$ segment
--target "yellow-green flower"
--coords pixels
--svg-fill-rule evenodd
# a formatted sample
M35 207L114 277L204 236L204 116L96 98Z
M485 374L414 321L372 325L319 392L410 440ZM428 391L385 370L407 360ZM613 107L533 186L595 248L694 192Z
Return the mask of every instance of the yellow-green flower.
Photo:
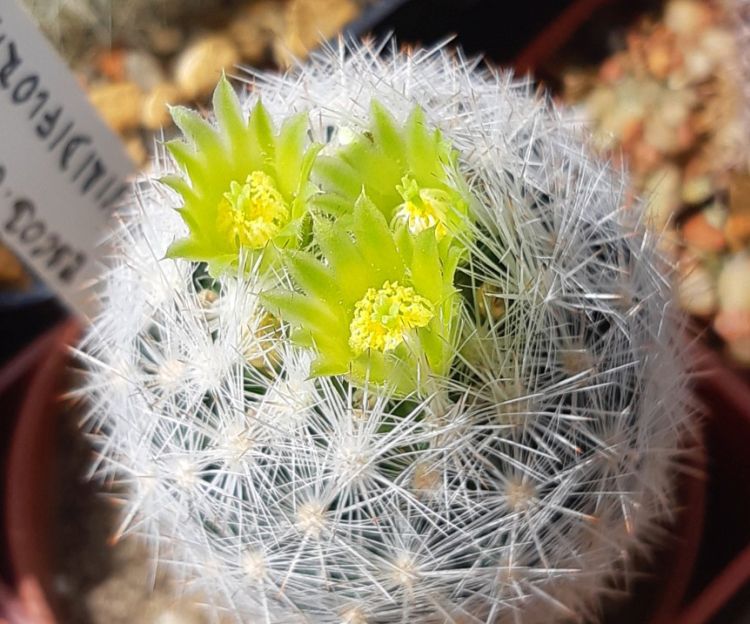
M341 147L335 155L318 157L312 175L320 184L324 192L315 202L320 208L334 215L345 215L362 191L386 217L393 230L404 229L413 235L433 228L443 257L450 246L461 246L460 237L466 236L472 198L467 185L457 167L457 153L437 129L428 129L422 108L416 107L401 127L379 103L373 101L371 108L371 127Z
M213 105L217 123L215 127L195 112L182 107L172 108L172 117L186 138L168 142L167 147L185 175L168 176L161 180L182 195L183 205L179 211L189 230L188 236L173 243L168 252L169 256L207 262L212 273L216 275L229 268L234 268L242 254L251 259L269 250L298 246L301 223L314 188L310 182L310 172L319 148L308 141L308 120L304 113L286 119L277 133L262 103L255 104L247 119L243 113L238 99L227 79L223 77L214 92Z
M415 293L414 288L402 286L395 282L386 281L380 289L369 288L363 297L355 303L353 318L350 327L349 346L357 356L371 350L383 352L395 350L400 344L405 342L410 330L427 326L434 316L433 306L427 299Z
M298 345L312 349L316 355L311 371L311 375L346 375L356 384L371 383L390 386L395 392L405 395L426 389L425 382L430 374L447 375L456 350L459 298L453 280L460 253L457 249L449 250L447 258L441 258L433 226L411 236L396 236L381 211L363 194L357 201L348 219L317 218L313 238L318 255L310 251L288 251L284 254L287 267L297 289L291 290L279 289L263 294L264 305L292 327L292 338Z

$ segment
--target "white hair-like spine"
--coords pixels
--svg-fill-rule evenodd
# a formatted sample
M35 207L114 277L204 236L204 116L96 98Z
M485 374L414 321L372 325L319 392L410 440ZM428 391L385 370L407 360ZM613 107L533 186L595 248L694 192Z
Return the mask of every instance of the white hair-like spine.
M464 314L465 337L450 377L433 379L433 393L418 400L398 400L379 388L355 388L338 378L307 378L310 355L271 330L257 296L264 284L251 272L223 279L220 292L209 291L188 261L163 258L166 247L184 228L175 210L179 198L151 179L140 182L117 240L118 253L105 277L101 310L79 352L89 368L82 394L89 399L87 426L99 452L95 475L123 486L124 530L141 535L159 560L203 596L215 617L266 623L550 622L558 618L594 619L600 597L625 578L631 554L647 550L674 507L674 483L684 459L683 440L693 412L683 369L678 316L655 238L641 227L638 207L626 207L625 179L590 154L554 107L533 97L530 87L440 47L404 53L370 45L323 49L287 75L253 74L247 110L259 96L275 120L307 110L315 139L335 142L342 129L366 129L370 101L375 98L400 121L418 104L460 154L459 166L478 202L468 262L460 267L458 280L469 293L480 287L501 302L502 313ZM157 166L168 172L175 166L163 156Z

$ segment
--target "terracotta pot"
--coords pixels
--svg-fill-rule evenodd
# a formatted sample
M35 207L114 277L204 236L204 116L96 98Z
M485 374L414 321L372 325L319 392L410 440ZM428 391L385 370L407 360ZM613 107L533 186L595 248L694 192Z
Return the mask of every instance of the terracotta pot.
M53 511L56 504L55 493L50 486L56 465L55 435L60 393L64 390L65 370L68 363L67 348L79 333L76 322L67 322L42 337L0 374L0 389L21 388L17 381L26 376L25 390L20 404L7 467L5 520L9 554L16 595L12 602L6 594L5 603L16 615L27 619L10 619L11 623L55 624L54 605L50 600L53 565L48 537L52 534ZM670 531L676 538L655 554L656 566L648 570L649 576L659 582L646 582L637 588L637 600L614 604L606 621L647 622L654 624L673 624L687 585L700 542L704 516L705 480L701 477L705 464L704 448L697 443L692 461L695 471L682 481L679 498L682 509ZM714 422L718 414L709 415L708 422Z
M13 433L6 465L4 510L5 536L11 575L17 596L14 601L5 600L4 615L12 622L28 621L37 624L54 624L53 610L47 602L52 573L51 546L48 542L51 520L56 501L51 485L56 458L56 417L58 413L58 398L63 388L69 348L80 331L77 322L71 320L57 326L39 338L0 371L0 396L5 409L4 420L6 425L11 425ZM10 409L17 406L15 417Z

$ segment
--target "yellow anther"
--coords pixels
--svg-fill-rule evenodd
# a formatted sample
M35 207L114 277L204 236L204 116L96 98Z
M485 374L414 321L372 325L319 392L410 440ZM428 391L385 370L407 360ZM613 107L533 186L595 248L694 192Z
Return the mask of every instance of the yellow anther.
M416 235L428 228L435 227L436 240L441 240L448 232L444 222L446 214L450 207L450 199L448 193L439 189L429 188L420 188L414 180L404 177L397 189L404 200L395 215L395 219L404 221L412 234Z
M289 218L289 209L271 177L262 171L253 171L242 185L235 181L231 182L229 191L225 193L218 207L217 226L236 246L259 249L265 246L272 238L278 234Z
M432 305L427 299L415 293L414 288L401 286L396 282L386 281L381 289L369 288L363 298L355 304L354 317L350 325L349 345L357 355L371 349L383 352L394 349L402 343L410 330L426 326L434 316Z

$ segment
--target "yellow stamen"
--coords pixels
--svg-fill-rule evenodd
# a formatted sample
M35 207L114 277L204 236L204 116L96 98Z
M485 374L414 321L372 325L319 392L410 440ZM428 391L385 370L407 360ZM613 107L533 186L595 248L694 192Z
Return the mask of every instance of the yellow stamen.
M408 332L412 329L426 326L434 316L432 305L427 299L415 293L414 288L401 286L396 282L386 281L381 289L369 288L363 298L355 304L354 317L350 325L349 345L357 355L371 349L383 352L394 349L403 342Z
M399 210L395 213L395 219L405 221L410 232L415 235L428 228L435 227L435 234L438 241L442 239L448 232L444 222L445 216L449 208L450 201L447 193L439 189L429 188L419 188L417 182L405 176L401 185L396 188L404 199L404 203L399 206Z
M289 217L289 209L271 177L262 171L253 171L247 178L244 185L232 180L229 191L225 193L218 207L217 226L235 245L254 249L261 249L282 229Z

